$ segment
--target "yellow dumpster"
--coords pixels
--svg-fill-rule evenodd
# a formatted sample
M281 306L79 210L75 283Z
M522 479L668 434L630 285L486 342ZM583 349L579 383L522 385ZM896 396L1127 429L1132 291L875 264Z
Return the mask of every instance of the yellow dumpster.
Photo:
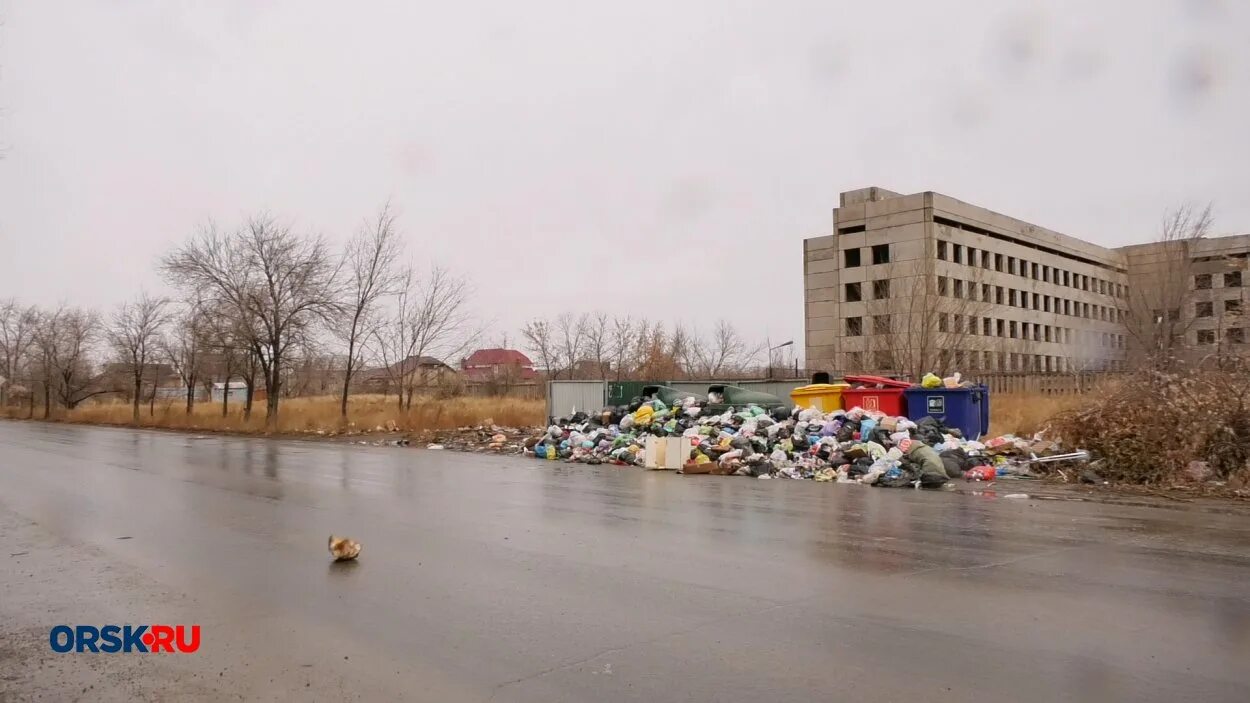
M815 408L823 412L829 412L843 408L841 396L844 390L850 387L850 384L840 382L831 384L812 384L796 388L789 394L794 404L802 408Z

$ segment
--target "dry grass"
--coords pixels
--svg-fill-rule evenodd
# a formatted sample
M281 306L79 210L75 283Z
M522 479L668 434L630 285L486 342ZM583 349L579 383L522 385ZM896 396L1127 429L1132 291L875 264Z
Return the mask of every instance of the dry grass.
M1082 400L1081 395L1049 395L1025 393L1017 394L992 394L990 400L990 433L995 436L1009 433L1024 436L1029 436L1048 427L1052 419L1080 407Z
M285 399L281 403L277 433L374 431L378 428L411 431L435 430L489 424L516 427L544 424L545 401L537 399L471 397L446 399L414 398L411 411L399 411L395 396L360 395L350 398L347 424L342 423L339 412L339 399L331 396ZM154 414L144 404L137 427L251 433L266 432L263 402L257 403L250 420L243 420L241 404L232 404L223 418L220 403L197 403L192 413L188 415L182 402L157 403ZM89 403L54 417L60 422L133 426L131 405L121 403ZM10 409L10 417L26 417L26 410ZM36 408L36 417L41 417L41 408Z

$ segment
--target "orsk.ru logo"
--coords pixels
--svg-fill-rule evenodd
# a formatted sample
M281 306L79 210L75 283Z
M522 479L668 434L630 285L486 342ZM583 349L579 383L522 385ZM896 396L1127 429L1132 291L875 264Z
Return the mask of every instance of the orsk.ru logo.
M49 638L51 649L58 653L80 652L109 653L192 653L200 648L200 625L194 625L107 625L100 627L85 625L59 625L51 628Z

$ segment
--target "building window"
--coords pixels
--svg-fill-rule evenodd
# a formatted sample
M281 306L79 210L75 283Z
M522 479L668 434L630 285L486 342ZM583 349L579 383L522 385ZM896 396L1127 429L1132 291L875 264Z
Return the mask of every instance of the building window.
M1043 311L1048 313L1051 312L1051 297L1045 294L1042 298L1043 307Z
M876 350L873 354L873 358L874 368L883 370L894 368L894 360L892 350Z
M953 297L958 298L964 298L964 282L959 279L954 279L953 284Z
M1225 330L1225 338L1227 343L1236 344L1243 344L1245 340L1244 335L1244 329L1240 328L1230 328Z
M1031 277L1034 281L1039 279L1039 264L1035 263L1031 263Z
M1240 314L1242 311L1242 301L1236 299L1224 300L1223 311L1227 314Z
M988 284L981 284L981 300L984 302L991 302L991 286Z
M1018 325L1016 321L1009 321L1009 334L1010 338L1014 339L1018 338Z
M1052 342L1052 328L1048 325L1043 326L1044 342Z
M963 264L963 247L959 244L952 244L952 261L956 264Z
M991 252L987 251L981 251L981 268L988 270L991 268Z
M857 249L848 249L844 251L844 268L853 268L861 266L860 254L860 250L856 248Z
M1063 282L1062 285L1066 287L1070 285L1070 272L1065 270L1062 273Z
M1017 306L1017 297L1015 289L1010 289L1008 292L1009 305L1013 307Z
M977 319L975 315L969 315L967 321L967 329L968 333L974 335L978 333L978 326Z
M995 286L995 303L998 305L1004 305L1004 290L1002 286Z
M1063 314L1070 316L1071 314L1071 301L1068 299L1063 299L1063 310L1064 310Z
M1011 257L1009 256L1007 260L1007 272L1012 275L1016 275L1016 261L1015 257Z
M982 334L985 336L992 336L993 332L993 326L991 318L986 317L982 319Z
M1001 337L1005 337L1005 321L1001 319L996 319L996 336Z
M872 317L873 329L873 334L878 335L883 335L891 333L891 316L887 314L888 315L876 315Z
M862 317L847 317L845 320L846 336L861 336L863 333L863 322Z
M1242 272L1239 271L1224 273L1224 287L1229 288L1242 286Z
M1026 340L1030 338L1030 332L1031 324L1027 322L1021 322L1021 337Z
M1043 265L1042 270L1042 278L1043 282L1050 283L1050 272L1051 270L1049 266Z
M873 293L874 299L880 300L890 298L890 279L881 279L873 282Z
M937 258L944 261L947 260L947 252L948 246L947 242L942 240L937 240Z
M845 355L845 364L847 370L859 371L863 368L862 361L862 352L847 352Z
M963 333L963 316L958 314L953 314L951 319L952 331L955 333Z
M938 286L938 294L941 296L946 296L948 293L948 278L944 276L939 276L937 280Z
M857 283L847 283L844 287L845 293L844 297L846 302L858 302L862 300L861 283L855 282Z
M948 315L945 313L938 313L938 328L939 332L948 332Z
M1040 294L1034 293L1032 296L1032 310L1039 310L1041 306L1040 305L1041 298Z
M966 286L967 298L971 301L975 302L977 299L977 285L971 281L967 281Z
M1196 342L1200 345L1207 345L1214 344L1215 340L1215 330L1198 330L1196 334Z
M1180 320L1180 312L1178 308L1172 308L1168 310L1168 318L1170 322L1176 322Z
M1201 274L1194 277L1195 289L1201 290L1212 289L1212 274Z
M862 224L858 225L853 225L839 228L838 233L843 235L864 232L866 229L866 225Z
M975 267L978 261L977 254L977 250L970 246L967 249L967 257L966 261L967 265Z
M872 248L872 257L874 265L881 264L888 264L890 261L889 244L873 245Z
M1003 254L994 254L995 270L999 272L1003 271Z

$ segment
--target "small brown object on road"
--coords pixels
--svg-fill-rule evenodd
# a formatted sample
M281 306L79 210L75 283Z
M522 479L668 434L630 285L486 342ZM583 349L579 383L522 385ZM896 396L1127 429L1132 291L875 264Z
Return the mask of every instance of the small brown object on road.
M340 538L330 534L328 545L329 551L336 561L344 561L356 559L361 551L361 544L358 542L349 538Z

